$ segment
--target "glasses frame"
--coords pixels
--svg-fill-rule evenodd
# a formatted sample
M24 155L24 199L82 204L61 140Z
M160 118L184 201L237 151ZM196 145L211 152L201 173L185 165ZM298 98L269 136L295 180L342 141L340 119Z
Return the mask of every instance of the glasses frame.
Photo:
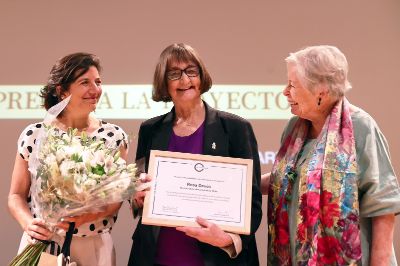
M198 77L200 74L200 68L196 66L189 66L184 69L175 69L169 70L166 72L166 76L168 80L172 81L179 80L182 78L183 72L189 78ZM180 71L180 74L178 78L171 78L169 74L169 73L173 71ZM197 70L197 74L193 75L194 74L188 74L187 71L189 69L195 69Z

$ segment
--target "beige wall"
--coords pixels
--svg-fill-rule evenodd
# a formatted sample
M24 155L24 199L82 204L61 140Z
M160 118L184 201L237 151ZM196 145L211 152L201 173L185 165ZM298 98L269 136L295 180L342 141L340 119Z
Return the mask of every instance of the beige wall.
M387 137L391 149L392 161L396 171L400 172L400 149L398 107L400 92L400 54L398 50L400 46L400 2L396 0L386 0L367 3L361 0L347 1L298 1L291 3L284 1L174 1L52 1L48 0L34 1L8 1L2 0L0 6L0 85L43 84L53 63L58 58L68 53L78 51L87 51L100 55L104 68L103 80L105 84L147 84L151 82L154 65L162 49L173 42L187 42L200 52L214 79L214 84L284 84L286 80L286 71L283 59L291 52L307 45L320 44L332 44L338 46L347 56L350 66L350 78L354 88L348 95L350 101L368 111L376 120ZM0 264L5 265L15 254L22 231L7 212L6 202L18 136L23 127L33 121L23 120L1 120L1 159L0 212L2 216L0 227L3 243L0 254ZM113 233L117 248L118 265L126 265L131 243L130 237L135 225L124 205ZM284 121L252 121L261 150L276 150ZM257 235L257 239L262 265L265 265L266 251L266 220L265 215ZM136 120L115 121L128 132L136 133L140 122ZM394 242L400 258L400 227L398 217ZM131 146L130 160L132 159L136 143ZM263 165L263 171L267 171L271 165ZM266 198L264 198L264 212L266 212Z

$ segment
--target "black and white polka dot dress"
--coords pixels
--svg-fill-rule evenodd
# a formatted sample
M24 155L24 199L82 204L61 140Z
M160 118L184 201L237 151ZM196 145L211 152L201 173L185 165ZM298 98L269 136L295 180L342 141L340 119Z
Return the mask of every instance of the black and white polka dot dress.
M104 141L107 147L108 147L117 149L124 145L127 149L128 137L121 127L116 125L102 121L100 121L100 127L95 131L87 135L90 137L98 140L100 139ZM36 139L43 125L42 123L34 123L26 127L21 134L18 143L18 151L21 157L26 161L28 161L30 156L37 148L37 144ZM74 236L85 237L99 234L109 232L117 219L117 213L114 216L102 218L92 222L84 224L75 229ZM33 215L35 218L37 216L31 207L32 204L30 194L28 200L28 204ZM60 134L65 134L65 131L59 130ZM31 182L35 182L35 178L31 177Z

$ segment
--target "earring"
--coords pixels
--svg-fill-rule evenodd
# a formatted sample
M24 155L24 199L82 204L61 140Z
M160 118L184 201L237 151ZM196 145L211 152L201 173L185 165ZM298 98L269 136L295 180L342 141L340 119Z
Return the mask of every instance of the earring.
M320 106L321 102L321 97L319 97L318 100L318 106Z

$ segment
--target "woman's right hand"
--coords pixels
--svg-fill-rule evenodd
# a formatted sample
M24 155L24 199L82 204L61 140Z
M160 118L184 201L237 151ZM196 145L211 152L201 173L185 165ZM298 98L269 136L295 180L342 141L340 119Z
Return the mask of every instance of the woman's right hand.
M24 230L29 235L28 240L31 244L36 242L35 239L40 240L50 240L53 234L53 232L48 229L44 220L37 218L32 218L26 225Z
M152 177L149 174L145 173L141 173L139 178L138 180L138 184L136 188L136 192L134 196L132 198L132 206L134 209L138 209L143 207L145 197L147 193L150 189Z

